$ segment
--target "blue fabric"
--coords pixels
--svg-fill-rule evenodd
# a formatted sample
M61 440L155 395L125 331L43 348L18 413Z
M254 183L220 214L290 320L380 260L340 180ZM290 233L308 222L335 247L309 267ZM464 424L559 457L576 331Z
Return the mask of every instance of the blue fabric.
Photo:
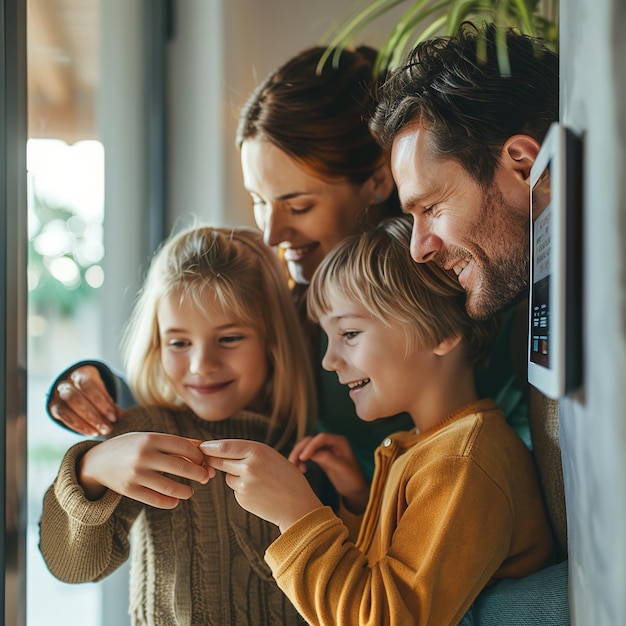
M490 353L488 367L476 369L476 389L480 398L491 397L504 413L506 420L531 450L533 448L530 431L528 393L526 380L519 377L516 372L514 361L516 353L512 344L516 342L514 323L520 307L524 307L524 317L527 318L527 305L517 305L500 315L501 326Z
M457 626L476 626L474 619L474 605L472 605Z
M508 579L500 581L480 594L473 605L474 613L474 622L468 622L466 626L570 626L568 596L568 571L567 560L542 570L522 579Z

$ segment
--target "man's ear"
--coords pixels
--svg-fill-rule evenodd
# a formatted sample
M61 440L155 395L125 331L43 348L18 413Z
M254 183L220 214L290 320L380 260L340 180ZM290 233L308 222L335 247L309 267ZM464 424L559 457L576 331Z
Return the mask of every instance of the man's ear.
M372 203L380 203L387 200L395 188L395 183L392 176L390 165L386 162L376 168L374 172L368 180L372 196Z
M461 334L457 336L445 339L438 344L433 351L435 355L440 356L445 356L460 344L462 338Z
M501 160L502 165L506 166L516 173L523 181L529 181L531 169L535 161L540 148L540 143L530 136L521 134L510 137L505 143L502 149Z

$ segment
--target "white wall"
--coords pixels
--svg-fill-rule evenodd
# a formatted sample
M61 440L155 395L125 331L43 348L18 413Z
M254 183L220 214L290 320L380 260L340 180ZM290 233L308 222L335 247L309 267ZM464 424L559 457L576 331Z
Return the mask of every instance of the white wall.
M136 294L140 287L146 257L145 214L137 208L145 206L147 178L145 152L146 139L144 119L146 107L143 79L145 72L143 13L140 0L110 0L100 3L100 21L102 36L100 40L101 78L97 107L99 132L105 151L104 193L105 199L104 245L107 251L103 266L107 278L101 289L101 336L111 338L102 345L102 358L121 370L121 360L118 347L122 329L129 316ZM120 285L126 288L120 298Z
M354 0L179 0L175 4L175 34L169 49L170 90L169 95L170 120L168 141L170 161L169 193L170 227L178 218L186 220L190 212L216 223L253 225L250 199L243 189L239 157L234 141L239 110L256 85L273 69L304 48L317 44L328 29L357 6ZM396 10L367 29L359 43L381 45L400 11Z
M584 146L583 204L584 222L584 326L585 382L583 391L574 398L562 402L560 426L568 520L572 623L579 626L615 626L626 621L626 309L626 256L623 242L626 238L626 154L626 77L623 64L626 54L623 31L626 26L626 5L620 0L592 3L582 0L561 1L561 120L582 135Z

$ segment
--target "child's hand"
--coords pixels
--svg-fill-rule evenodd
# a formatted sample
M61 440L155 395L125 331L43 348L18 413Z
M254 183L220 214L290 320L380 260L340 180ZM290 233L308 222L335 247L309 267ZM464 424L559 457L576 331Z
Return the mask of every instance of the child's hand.
M359 514L364 511L368 501L370 486L363 473L357 461L350 444L344 436L328 433L321 433L315 436L304 438L295 445L288 459L303 471L306 469L305 462L311 460L318 464L325 472L337 491L344 498L344 503L351 512Z
M199 442L175 435L149 432L133 432L114 437L91 448L81 459L78 474L78 479L88 498L95 500L102 496L106 488L154 507L168 509L175 508L181 499L188 499L195 493L192 487L172 479L167 474L195 481L204 484L215 475L215 470L204 466L205 457L198 448Z
M300 471L277 451L262 443L243 440L219 440L202 442L199 449L207 455L207 461L210 466L227 474L226 483L235 493L236 499L243 508L260 517L277 525L282 532L307 513L323 505L319 500Z

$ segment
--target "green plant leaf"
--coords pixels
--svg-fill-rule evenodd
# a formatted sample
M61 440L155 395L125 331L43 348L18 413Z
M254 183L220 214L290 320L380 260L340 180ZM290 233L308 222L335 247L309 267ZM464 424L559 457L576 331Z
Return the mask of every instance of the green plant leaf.
M511 71L507 42L507 31L504 29L498 29L495 34L496 52L501 76L511 76Z
M443 29L447 21L447 15L442 15L437 18L428 26L420 33L415 42L415 44L426 40L430 38Z
M431 0L418 0L412 4L408 10L403 14L394 27L391 34L387 39L381 49L381 53L385 54L389 56L406 36L407 32L411 32L415 26L415 17L426 3Z
M397 51L391 59L392 67L395 67L399 65L405 57L405 51L409 46L409 42L411 42L409 50L413 50L422 39L423 31L417 39L415 37L415 33L412 31L408 31L403 39ZM432 23L436 31L439 30L443 24L442 20L445 20L445 17L441 16Z
M404 56L404 53L410 41L413 40L412 49L417 42L416 26L427 18L442 10L449 4L450 0L443 0L428 7L424 7L428 0L421 0L412 5L411 9L405 14L403 23L397 23L397 30L392 33L396 36L389 38L381 48L379 52L376 70L387 69L397 66Z
M428 0L413 0L409 7L397 21L379 51L375 68L377 72L397 66L405 56L407 48L438 34L453 35L463 21L468 20L478 24L491 21L499 27L496 41L498 62L503 74L510 74L510 66L506 41L506 30L511 27L518 28L521 32L534 37L542 37L546 45L553 50L558 50L558 0L442 0L435 2ZM331 56L336 59L341 50L354 42L363 29L392 9L410 0L376 0L368 4L335 30L335 34L318 66L318 72ZM486 59L486 41L477 40L477 58Z
M457 30L462 21L463 21L473 14L480 13L480 2L476 2L476 0L460 0L453 3L451 8L447 15L447 34L453 34Z
M514 0L515 5L520 19L521 31L533 37L538 36L533 18L534 8L535 10L534 3L530 2L527 0Z
M370 23L374 21L398 5L407 0L377 0L359 13L346 24L329 43L327 49L326 53L322 55L317 67L319 73L330 57L335 53L334 60L335 63L342 49L350 45L355 39L358 34Z

